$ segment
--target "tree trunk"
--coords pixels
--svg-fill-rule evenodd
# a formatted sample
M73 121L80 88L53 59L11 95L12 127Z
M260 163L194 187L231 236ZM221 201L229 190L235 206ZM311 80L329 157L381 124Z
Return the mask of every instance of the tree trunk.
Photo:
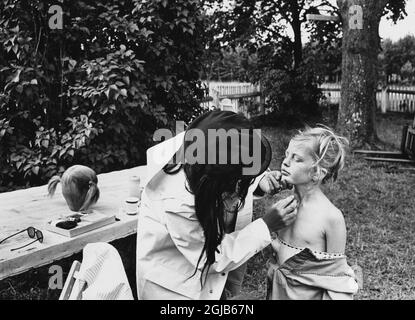
M376 93L378 80L377 67L377 59L380 46L380 41L378 29L384 6L386 5L386 0L337 0L343 23L342 73L341 98L338 119L338 130L344 135L349 138L352 147L360 147L370 145L376 142L377 138L375 122L376 106ZM357 11L353 10L349 12L350 8L356 5L360 6L363 14L360 25Z
M297 0L292 3L292 17L291 26L293 30L294 36L294 68L296 71L302 61L302 52L303 48L302 47L301 28L300 13L301 8L300 10Z

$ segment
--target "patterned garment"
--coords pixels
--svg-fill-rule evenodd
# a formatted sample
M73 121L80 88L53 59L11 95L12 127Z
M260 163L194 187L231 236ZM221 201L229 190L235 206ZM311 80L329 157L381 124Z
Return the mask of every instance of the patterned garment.
M353 270L347 263L345 255L313 251L307 248L300 248L291 246L280 239L276 239L285 247L291 247L292 252L292 256L284 261L280 266L277 259L273 258L268 261L268 272L267 276L268 280L267 297L268 300L345 300L353 299L353 295L358 291L358 284Z
M83 251L83 258L81 267L76 277L80 288L87 288L81 291L81 300L133 300L133 295L125 271L121 258L118 252L114 247L107 243L91 243L86 245Z

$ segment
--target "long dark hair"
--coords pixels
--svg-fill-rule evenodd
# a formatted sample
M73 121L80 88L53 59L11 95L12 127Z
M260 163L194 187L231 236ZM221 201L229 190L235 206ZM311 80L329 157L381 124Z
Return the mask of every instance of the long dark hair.
M248 191L249 187L260 172L254 176L243 175L244 164L240 162L236 164L232 163L217 164L221 162L217 161L213 164L209 164L206 157L203 163L197 163L189 164L183 156L185 150L189 143L185 140L183 146L174 156L172 161L163 168L164 172L168 174L174 174L183 169L186 177L189 192L193 194L195 198L195 213L204 233L205 242L197 263L193 276L195 275L205 254L206 260L202 269L200 279L202 287L203 285L203 275L207 278L210 266L215 262L215 254L224 237L225 231L225 212L223 194L228 193L233 194L237 191L237 196L240 201L235 213L243 207ZM248 119L232 112L218 111L211 111L201 116L192 122L188 127L187 132L192 128L196 128L203 131L206 138L208 129L222 128L227 129L249 129L252 136L254 134L252 126ZM267 168L270 160L271 153L268 141L266 141L268 148L263 144L261 146L261 164ZM218 152L219 146L215 141L214 146ZM205 155L207 157L209 150L206 150ZM203 144L207 147L208 143Z
M203 286L202 278L204 273L206 279L211 265L215 262L215 252L221 243L225 233L225 215L223 193L234 193L237 188L238 192L237 197L241 200L235 211L239 211L244 205L249 187L255 180L251 177L245 177L241 175L229 175L233 171L239 171L243 170L236 165L232 168L228 165L180 164L182 165L166 165L163 169L166 174L174 174L183 168L187 181L189 187L188 191L195 195L195 212L199 222L203 229L205 240L203 248L198 260L194 275L197 271L204 254L206 254L206 260L203 267L200 280Z

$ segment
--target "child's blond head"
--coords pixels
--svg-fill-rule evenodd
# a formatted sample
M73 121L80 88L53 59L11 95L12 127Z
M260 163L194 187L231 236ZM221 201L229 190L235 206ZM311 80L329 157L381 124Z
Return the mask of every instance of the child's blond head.
M95 171L88 167L81 165L75 165L70 167L63 173L62 177L56 176L51 178L48 184L48 190L50 195L53 196L58 183L61 182L63 195L69 207L73 211L84 211L97 202L99 195L98 180Z
M324 178L320 179L324 183L330 180L336 181L339 172L344 166L346 153L349 143L346 138L335 134L333 130L323 125L318 126L313 128L307 127L292 138L293 141L298 141L306 143L308 148L311 152L312 157L315 161L314 165L316 166L318 172L323 174Z

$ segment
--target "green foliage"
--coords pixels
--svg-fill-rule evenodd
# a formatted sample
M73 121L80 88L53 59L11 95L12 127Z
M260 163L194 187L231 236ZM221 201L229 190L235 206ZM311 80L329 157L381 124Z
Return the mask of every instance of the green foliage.
M265 107L271 110L274 118L278 118L282 116L294 117L301 121L313 117L318 117L320 114L318 103L321 97L321 93L313 69L307 64L303 64L296 70L291 71L281 70L273 70L265 71L261 84L267 98Z
M386 0L386 4L383 11L383 15L387 17L387 19L389 19L395 22L395 23L399 20L403 19L407 14L405 9L406 3L409 0Z
M380 72L383 74L384 82L393 75L398 78L402 79L405 82L414 83L415 79L415 73L414 69L415 61L415 37L408 34L407 36L395 42L387 39L382 43L382 51L379 56L379 62Z
M221 42L235 48L234 52L227 48L226 52L232 52L233 64L228 67L228 71L234 66L244 78L242 79L256 83L260 83L265 97L266 107L273 112L273 116L277 118L283 115L305 118L310 115L316 115L320 92L318 88L318 77L320 73L318 69L313 67L315 61L304 55L301 37L301 27L306 23L306 13L318 11L317 5L312 0L300 1L259 1L243 0L237 2L232 9L222 8L213 15L216 28L223 32L218 32ZM328 32L322 31L318 38L322 38L332 32L331 28ZM237 63L243 56L248 63ZM221 58L222 66L226 61L224 54ZM289 36L288 31L293 31L294 37ZM315 52L309 49L309 53ZM319 53L312 57L317 57ZM241 68L245 72L240 72Z
M203 74L203 79L219 81L236 81L245 82L250 81L249 73L255 70L257 66L257 58L256 54L250 54L246 48L236 47L235 49L229 48L221 50L212 54L212 59L206 61L205 70Z
M0 0L0 186L11 188L17 185L32 185L44 183L53 175L63 171L70 165L80 163L91 166L99 173L145 163L145 149L150 146L153 132L159 127L171 126L175 119L189 121L201 111L197 101L205 95L199 80L202 64L199 57L203 54L205 45L203 36L206 21L200 0L150 1L140 0L103 0L91 2L73 1L62 3L63 13L63 29L50 29L48 9L55 1L25 0Z
M318 14L339 15L339 10L332 1L296 0L272 1L241 0L236 2L230 7L224 3L218 2L216 7L220 8L213 14L212 24L217 30L218 40L226 46L247 48L250 55L255 55L257 67L247 72L251 82L260 82L266 94L267 107L274 111L277 118L282 114L306 118L309 115L318 115L319 111L317 108L320 95L317 84L326 78L331 79L339 78L341 68L341 23L320 21L314 22L306 21L307 14ZM375 0L379 3L380 13L395 21L405 16L405 0L389 0L379 1ZM305 28L311 35L310 43L303 45L301 32ZM407 74L413 70L407 65L404 71Z

